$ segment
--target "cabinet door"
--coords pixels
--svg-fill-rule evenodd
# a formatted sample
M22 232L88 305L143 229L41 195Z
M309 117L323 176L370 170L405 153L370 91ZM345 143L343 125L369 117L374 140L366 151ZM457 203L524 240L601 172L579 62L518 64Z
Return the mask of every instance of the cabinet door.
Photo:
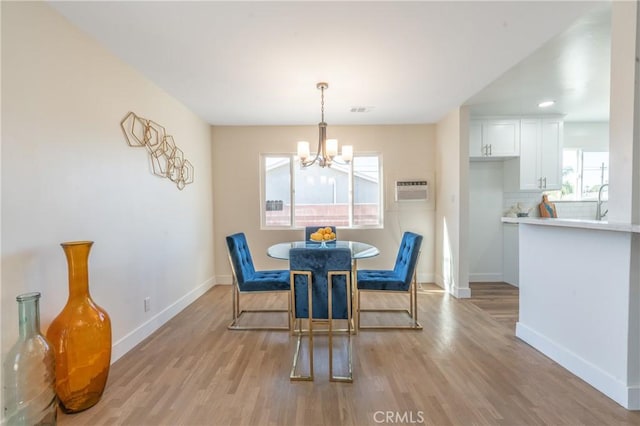
M562 161L563 121L554 119L544 119L542 122L542 133L540 149L540 176L542 177L544 189L549 190L554 190L561 189L562 185Z
M472 120L469 125L469 157L483 157L482 134L482 121Z
M499 157L502 156L518 156L520 153L520 120L487 120L483 125L483 130L482 135L484 144L489 146L489 156Z
M541 183L541 177L539 171L539 165L540 161L539 148L541 136L541 127L540 120L522 120L520 134L520 189L525 190L536 190L540 189Z

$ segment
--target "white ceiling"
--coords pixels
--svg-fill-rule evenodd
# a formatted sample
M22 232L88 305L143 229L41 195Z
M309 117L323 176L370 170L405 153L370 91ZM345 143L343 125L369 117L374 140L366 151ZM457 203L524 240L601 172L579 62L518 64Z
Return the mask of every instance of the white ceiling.
M439 2L225 2L83 2L50 2L53 7L115 54L210 123L216 125L275 125L316 124L320 118L320 94L316 87L317 81L328 81L329 88L325 95L325 119L330 124L395 124L436 122L452 109L460 105L588 12L602 5L592 1L546 2L501 1ZM531 63L535 75L543 75L550 83L520 84L527 70L519 66L502 86L496 84L471 99L472 113L482 113L484 108L498 110L496 100L525 104L523 96L555 95L568 88L576 92L589 85L592 77L586 73L581 79L565 71L595 64L584 59L592 44L581 31L599 36L598 27L586 23L556 42L552 52ZM371 107L371 112L359 113L349 112L355 106ZM561 97L575 107L581 97ZM585 117L597 112L585 112Z
M477 94L467 101L472 115L500 115L563 114L566 121L609 121L611 30L611 5L603 5L582 17L565 31L554 38ZM540 109L537 104L545 100L554 100L555 104L551 107Z

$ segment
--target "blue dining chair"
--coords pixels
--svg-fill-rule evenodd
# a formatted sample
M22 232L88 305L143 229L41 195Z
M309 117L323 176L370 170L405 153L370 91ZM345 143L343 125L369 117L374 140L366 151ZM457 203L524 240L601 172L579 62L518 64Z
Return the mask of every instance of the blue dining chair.
M319 321L328 323L329 355L329 367L330 381L353 382L351 340L352 309L351 298L352 293L351 282L351 250L347 248L317 248L294 248L289 251L290 266L291 298L293 329L297 334L297 343L290 375L292 381L303 380L312 381L314 377L313 358L313 323ZM348 341L347 349L348 365L348 376L338 376L333 374L333 339L334 331L333 320L347 320L347 326L346 333ZM303 335L308 335L309 375L296 374ZM307 329L303 330L302 325L303 319L307 319L308 325Z
M288 298L288 310L276 309L240 310L240 294L253 293L290 292L289 270L274 270L256 271L252 259L248 244L244 233L237 233L226 237L229 259L232 271L233 280L232 287L232 305L233 319L227 328L235 330L291 330L291 311L290 298ZM239 324L242 314L250 312L287 312L288 322L287 326L275 326L243 325Z
M334 226L324 226L319 225L315 226L309 226L305 227L305 241L309 241L310 239L311 234L315 232L320 228L324 228L329 227L335 234L336 232L336 227Z
M357 321L359 329L422 329L417 317L417 295L416 268L423 236L410 232L404 232L393 270L357 270ZM361 309L361 296L362 292L392 292L409 293L409 310L396 308L388 309ZM379 326L363 326L360 322L360 312L406 312L411 319L411 325Z

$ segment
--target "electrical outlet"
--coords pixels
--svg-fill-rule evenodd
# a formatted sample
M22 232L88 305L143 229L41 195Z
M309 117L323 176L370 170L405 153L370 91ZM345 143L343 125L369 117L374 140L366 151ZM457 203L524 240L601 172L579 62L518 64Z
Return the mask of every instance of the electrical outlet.
M150 305L150 301L151 301L150 297L146 297L144 300L144 311L146 312L150 311L151 306Z

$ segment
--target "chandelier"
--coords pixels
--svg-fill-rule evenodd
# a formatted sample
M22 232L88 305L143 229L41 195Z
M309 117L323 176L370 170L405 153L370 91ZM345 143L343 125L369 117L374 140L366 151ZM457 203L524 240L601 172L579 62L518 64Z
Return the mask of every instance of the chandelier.
M316 86L321 92L321 121L318 125L319 129L319 138L317 151L311 159L309 142L305 141L299 141L297 145L297 154L300 159L300 163L302 167L309 167L317 162L320 167L330 167L333 162L340 164L349 164L353 157L353 147L350 145L343 146L341 158L344 163L336 160L338 152L338 143L337 139L326 139L326 130L327 124L324 120L324 90L328 89L328 83L324 82L319 82Z

